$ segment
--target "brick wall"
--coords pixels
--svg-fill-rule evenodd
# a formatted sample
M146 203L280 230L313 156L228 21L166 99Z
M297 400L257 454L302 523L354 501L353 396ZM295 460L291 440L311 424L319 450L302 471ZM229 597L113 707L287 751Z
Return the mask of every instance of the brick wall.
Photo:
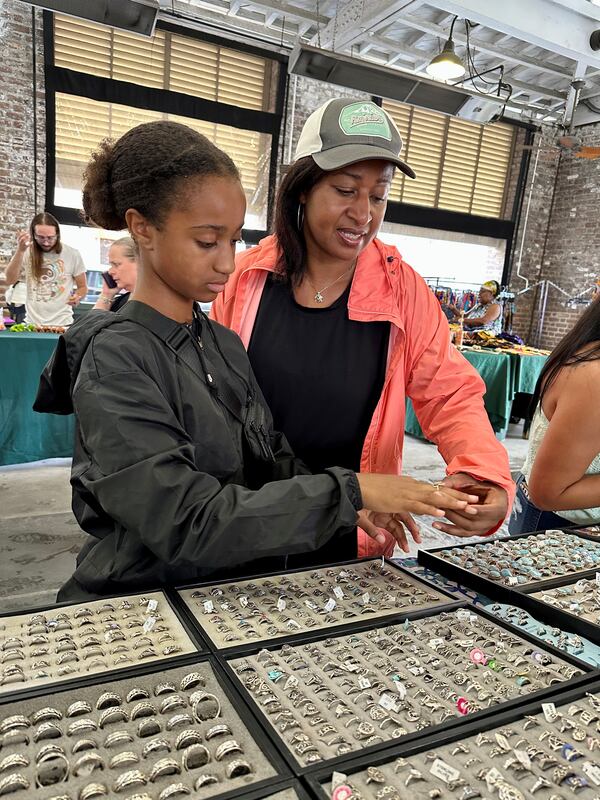
M37 203L34 197L34 125L33 102L33 43L32 6L17 0L0 0L0 47L2 66L2 78L0 82L0 180L0 275L14 252L17 230L27 228L35 213L43 209L45 183L45 112L43 82L43 41L41 12L36 11L36 45L37 67L36 95L37 103ZM0 281L0 300L4 299L4 286Z
M546 348L553 348L573 325L581 312L582 305L568 306L567 300L592 286L600 271L600 221L598 215L598 205L600 190L600 160L577 159L571 152L561 150L555 145L556 134L553 130L536 134L530 166L520 225L514 248L511 289L518 292L527 287L526 281L518 276L517 271L533 285L543 279L557 285L548 287L547 295L536 289L518 296L514 330L530 342ZM584 144L600 144L600 123L577 130L577 135ZM568 294L567 298L556 286Z

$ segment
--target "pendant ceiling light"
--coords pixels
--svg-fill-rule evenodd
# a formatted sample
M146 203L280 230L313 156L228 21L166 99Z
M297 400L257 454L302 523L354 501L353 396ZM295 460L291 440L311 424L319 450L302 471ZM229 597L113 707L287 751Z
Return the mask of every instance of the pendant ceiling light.
M452 23L450 30L449 37L444 46L442 52L435 56L431 61L426 68L426 72L432 77L438 80L448 80L460 78L466 71L463 61L455 52L452 36L457 17L455 17Z

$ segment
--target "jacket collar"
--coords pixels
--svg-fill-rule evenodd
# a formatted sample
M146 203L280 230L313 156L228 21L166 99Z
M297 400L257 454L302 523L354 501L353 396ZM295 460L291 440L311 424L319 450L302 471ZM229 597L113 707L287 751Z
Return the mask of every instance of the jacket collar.
M376 238L359 255L348 303L349 318L358 321L389 321L404 332L404 326L400 313L399 296L402 292L402 261L396 247L387 245ZM260 240L254 252L249 251L248 263L243 267L239 282L245 281L252 271L259 270L274 272L277 259L277 247L275 235L271 235Z

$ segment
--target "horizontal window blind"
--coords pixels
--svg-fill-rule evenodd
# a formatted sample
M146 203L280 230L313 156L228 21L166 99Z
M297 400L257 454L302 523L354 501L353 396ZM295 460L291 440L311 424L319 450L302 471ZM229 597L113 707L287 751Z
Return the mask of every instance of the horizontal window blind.
M403 156L418 175L415 181L397 172L390 191L390 200L488 217L502 218L505 192L513 148L514 128L508 124L496 123L482 125L384 99L383 106L396 122L404 142Z
M266 59L181 35L157 29L151 40L89 22L54 14L55 65L88 74L125 81L142 86L165 89L252 110L268 111L267 77L269 73Z
M267 170L271 141L269 135L199 120L107 103L62 93L56 93L56 144L57 172L61 171L61 162L69 167L69 174L73 174L74 161L80 164L79 174L103 138L117 139L133 127L142 123L165 119L188 125L204 135L231 156L240 171L244 188L249 197L254 197L261 186L262 174Z

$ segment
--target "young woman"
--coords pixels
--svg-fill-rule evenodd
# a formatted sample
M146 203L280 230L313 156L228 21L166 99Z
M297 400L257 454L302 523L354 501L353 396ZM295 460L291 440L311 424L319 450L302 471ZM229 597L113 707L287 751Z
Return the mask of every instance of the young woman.
M478 516L449 512L450 524L435 523L444 532L471 535L490 533L501 524L512 501L513 487L506 452L494 435L483 406L484 383L450 342L448 324L434 295L396 250L375 238L385 214L387 197L396 167L411 179L415 172L399 158L403 142L391 118L375 103L332 99L309 117L300 135L295 160L281 183L276 204L275 234L238 256L236 273L211 308L213 318L237 331L245 345L259 384L274 415L275 426L284 432L292 447L314 472L336 463L361 472L401 473L406 396L410 397L426 437L436 442L447 464L446 486L479 485L484 498ZM387 535L384 547L371 537L374 522L362 514L358 539L358 555L391 554L395 539ZM346 558L357 556L357 542L347 538ZM414 536L415 524L406 514L402 519Z
M600 404L597 399L600 392L600 302L593 301L570 332L560 342L549 357L539 378L532 404L535 410L530 430L528 455L517 483L517 493L509 526L512 534L600 521Z
M401 537L395 512L478 514L475 496L392 475L357 475L352 470L335 466L315 476L295 458L283 436L275 432L238 336L200 315L194 300L211 301L221 294L234 267L234 253L244 220L245 199L237 169L230 158L194 130L166 121L136 126L113 145L105 141L86 169L83 202L88 220L107 229L129 229L138 249L138 277L131 300L116 314L97 313L77 324L63 337L42 379L36 409L64 413L73 408L77 417L77 438L72 471L73 507L81 527L94 536L80 554L74 576L59 593L59 599L75 599L211 577L284 568L287 554L314 552L326 542L350 534L362 507L378 513L389 530Z
M137 277L137 259L134 240L128 236L115 241L109 248L109 267L107 271L117 284L114 288L109 287L104 280L102 291L94 306L95 310L109 310L115 313L128 301L131 293L134 289Z
M18 247L6 270L5 280L8 285L13 285L24 271L27 288L26 313L25 322L41 326L69 326L73 321L73 308L87 295L86 270L80 253L75 249L61 242L59 223L51 214L44 212L35 216L31 222L29 232L20 231L18 235Z

